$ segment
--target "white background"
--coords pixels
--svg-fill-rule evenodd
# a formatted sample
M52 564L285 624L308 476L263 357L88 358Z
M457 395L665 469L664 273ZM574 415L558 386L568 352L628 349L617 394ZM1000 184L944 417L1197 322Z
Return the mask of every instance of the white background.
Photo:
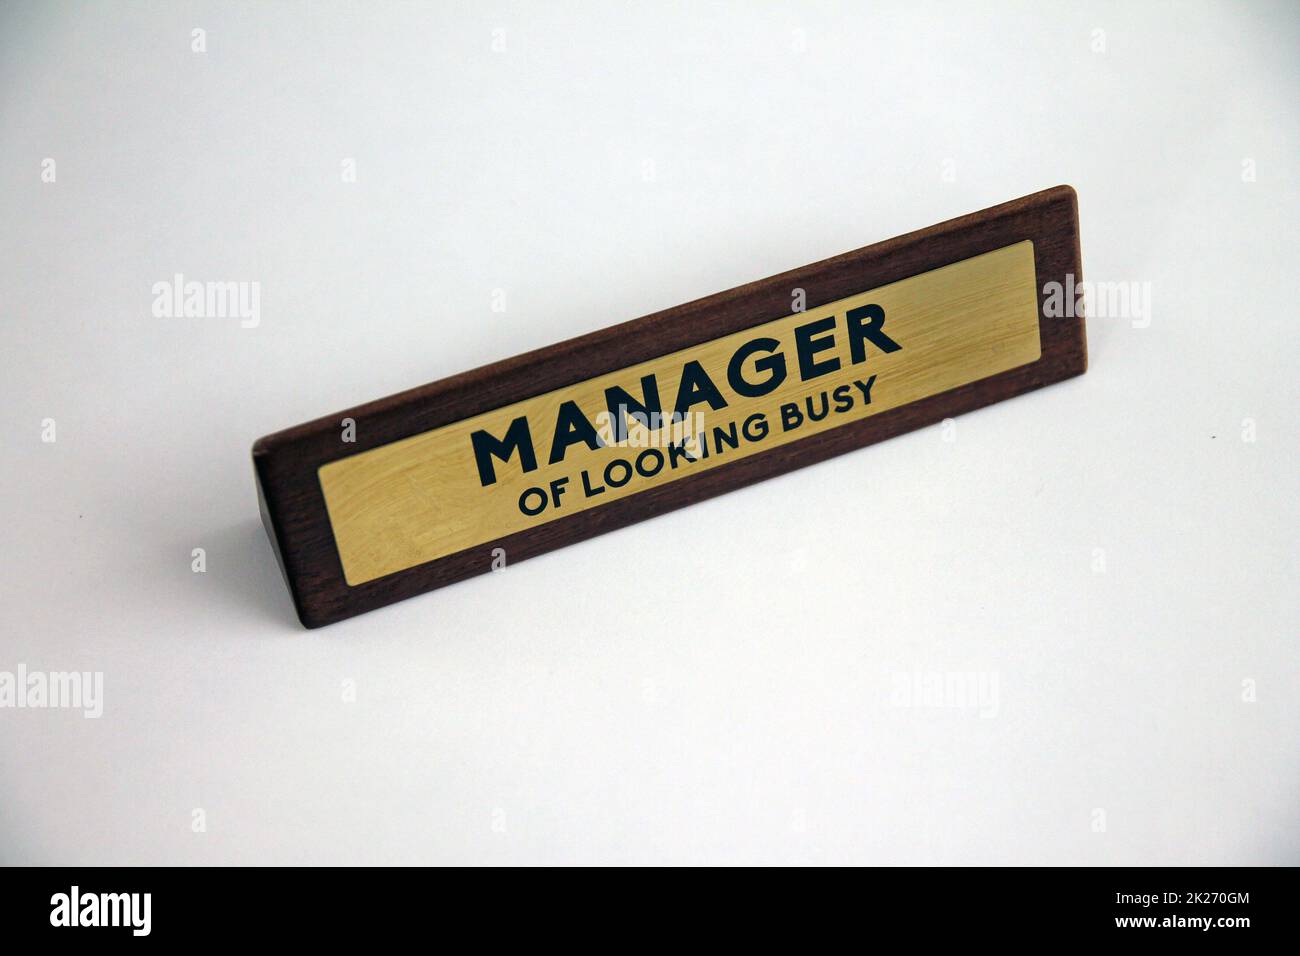
M1295 4L1067 4L983 4L7 5L0 15L0 410L0 670L102 671L105 712L0 709L0 860L7 863L728 862L1219 864L1300 862L1300 665L1297 660L1297 48ZM1088 375L960 418L952 441L931 428L316 632L300 629L259 522L248 451L260 434L1061 183L1079 190L1086 278L1151 284L1151 316L1090 320ZM261 322L153 317L151 286L174 275L261 283ZM898 674L996 678L995 707L907 706ZM206 549L207 573L191 572L192 549Z

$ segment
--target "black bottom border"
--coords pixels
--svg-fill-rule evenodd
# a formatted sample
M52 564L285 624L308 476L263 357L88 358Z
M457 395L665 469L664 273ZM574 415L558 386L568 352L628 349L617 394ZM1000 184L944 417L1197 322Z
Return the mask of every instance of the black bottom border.
M454 927L491 938L512 932L537 937L606 936L612 919L633 937L673 939L683 929L713 931L721 939L751 934L858 932L911 949L950 939L963 945L1025 940L1155 940L1176 947L1293 938L1300 879L1295 868L889 868L829 872L814 883L783 870L736 870L692 888L694 873L677 874L654 889L656 874L603 877L598 891L587 885L587 873L550 874L543 885L526 877L517 888L502 885L512 874L458 873L451 890L445 874L410 868L6 868L0 908L5 942L65 942L137 946L191 940L213 943L288 940L337 946ZM119 926L53 925L68 920L75 885L82 913L120 911ZM148 935L141 934L144 897L117 898L101 908L99 894L149 894Z

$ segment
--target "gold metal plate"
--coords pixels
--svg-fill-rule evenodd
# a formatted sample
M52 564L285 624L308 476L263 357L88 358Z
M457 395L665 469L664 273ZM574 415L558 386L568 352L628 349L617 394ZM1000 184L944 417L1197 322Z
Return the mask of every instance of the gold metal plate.
M760 325L321 466L318 475L347 583L354 586L621 498L1036 361L1041 356L1033 244L1028 240ZM617 386L638 402L644 401L643 378L653 374L663 406L670 412L677 403L687 364L698 361L685 399L696 398L681 421L648 428L633 418L620 436L617 413L611 416L606 389ZM480 430L500 441L519 417L525 417L537 467L524 472L518 448L507 460L476 453L472 435ZM863 339L860 313L854 337L849 312L875 304L885 313L878 334ZM734 391L729 370L749 386L772 385L777 363L785 366L784 380L761 397L745 397ZM778 342L732 362L737 350L759 337ZM584 421L600 436L601 447L590 447ZM488 460L493 481L485 485L479 459ZM835 324L812 332L806 327L830 317ZM878 346L877 339L897 345L892 351ZM563 457L552 464L554 445Z

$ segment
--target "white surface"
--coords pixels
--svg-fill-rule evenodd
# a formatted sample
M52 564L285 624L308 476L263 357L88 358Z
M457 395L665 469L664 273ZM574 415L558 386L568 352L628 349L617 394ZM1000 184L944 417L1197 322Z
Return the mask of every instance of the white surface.
M0 709L0 861L11 863L459 862L1300 863L1297 623L1297 16L1295 4L1031 4L389 6L8 4L0 14L0 280L3 329L0 670L102 671L105 712ZM262 433L1067 181L1079 190L1086 278L1151 283L1152 321L1091 320L1089 375L961 418L953 442L932 428L317 632L300 629L258 521L248 447ZM261 321L154 318L151 286L174 275L261 283ZM900 706L897 673L997 675L996 708ZM207 53L191 53L191 29L206 29ZM191 572L191 549L202 547L208 572Z

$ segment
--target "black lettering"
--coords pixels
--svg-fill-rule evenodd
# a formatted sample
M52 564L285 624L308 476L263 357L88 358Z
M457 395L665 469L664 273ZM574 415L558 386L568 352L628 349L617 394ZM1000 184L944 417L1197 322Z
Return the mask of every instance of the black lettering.
M518 449L523 473L534 471L538 466L527 419L523 415L512 421L503 439L499 440L482 428L471 435L471 439L481 483L485 487L495 483L496 477L492 458L496 457L505 463Z
M757 442L763 440L768 434L768 424L764 413L754 413L745 420L742 426L742 431L746 439L751 442Z
M822 390L817 397L820 401L820 410L814 409L814 396L807 396L805 400L808 413L809 420L814 421L819 421L827 417L829 413L829 399L826 392Z
M669 443L669 462L670 468L676 468L680 459L684 458L688 462L694 462L699 460L691 451L687 446L685 437L678 443Z
M629 414L644 427L651 428L652 424L662 418L662 408L655 374L650 374L641 378L642 401L638 402L625 390L618 386L610 386L605 392L607 407L615 428L615 441L621 443L628 439L627 419Z
M655 448L650 448L640 453L635 460L635 465L637 473L646 478L652 477L662 470L665 460L662 452ZM647 461L655 463L647 466Z
M874 303L847 311L847 329L849 338L852 364L857 364L865 361L865 342L869 341L882 351L888 353L900 350L901 346L883 332L885 313L882 307Z
M599 434L574 401L567 400L561 404L557 414L555 431L549 459L549 464L556 464L563 461L568 446L581 442L586 444L592 451L604 446Z
M737 425L736 421L730 421L726 427L728 429L724 431L723 427L715 426L713 432L713 444L716 451L720 453L726 448L736 449L739 445L739 437L737 433Z
M522 513L528 516L535 516L545 510L548 502L547 494L541 487L533 487L525 490L521 495L519 501L519 508ZM530 496L536 496L537 502L536 507L530 507L527 503Z
M839 358L830 358L819 363L814 361L814 356L818 353L834 347L833 329L835 325L835 316L830 316L800 326L795 329L795 337L801 378L805 381L838 370L841 364ZM825 332L832 332L819 339L813 337Z
M717 410L726 407L727 403L704 369L699 361L693 360L684 364L677 398L674 409L674 414L678 420L684 420L686 412L694 405L706 401L712 410Z
M766 337L762 337L745 342L733 355L729 363L727 375L731 389L741 396L751 398L760 397L769 393L781 385L787 374L785 355L776 351L781 347L778 339ZM767 378L759 383L750 383L743 376L743 364L750 355L758 351L777 353L758 359L755 363L755 369L760 372L770 372Z
M631 480L633 473L632 465L625 459L619 458L609 461L604 470L604 481L610 488L617 488L626 484ZM615 476L621 471L621 477Z
M603 484L592 488L590 475L585 468L582 472L582 479L583 489L585 497L590 498L602 493L606 490Z

